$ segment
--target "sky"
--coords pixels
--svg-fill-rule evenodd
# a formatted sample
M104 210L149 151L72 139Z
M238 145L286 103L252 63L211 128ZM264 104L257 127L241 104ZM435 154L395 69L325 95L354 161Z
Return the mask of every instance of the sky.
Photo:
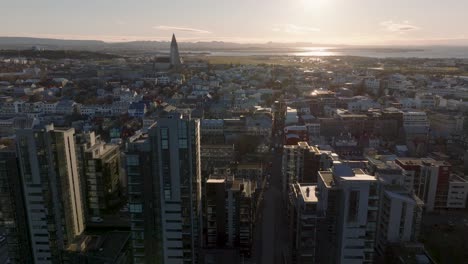
M379 45L468 45L468 0L277 0L78 0L0 0L1 13L0 20L0 36L42 37L66 39L96 39L110 42L144 40L169 40L173 32L179 41L220 41L246 43L285 42L306 42L320 44Z

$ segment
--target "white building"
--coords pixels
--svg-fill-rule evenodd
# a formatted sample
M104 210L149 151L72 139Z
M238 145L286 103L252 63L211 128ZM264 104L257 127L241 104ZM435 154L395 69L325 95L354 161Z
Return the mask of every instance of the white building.
M297 109L295 109L288 107L286 112L285 121L285 125L292 125L297 124L299 120L298 116L298 112Z
M466 205L468 194L468 181L461 177L456 175L451 175L449 182L449 187L447 201L447 208L457 208L462 209L466 208L467 203Z
M334 165L331 171L319 171L317 190L318 203L317 208L319 212L325 216L328 228L328 237L324 236L322 241L320 242L324 248L328 248L329 253L329 258L335 258L336 263L350 264L373 263L374 259L374 247L378 214L379 198L377 190L377 181L374 176L368 175L361 170L354 170L338 161Z
M420 230L424 203L420 199L410 192L399 186L392 186L384 188L381 195L379 218L377 232L377 252L381 255L385 255L386 245L391 244L409 242L417 242Z

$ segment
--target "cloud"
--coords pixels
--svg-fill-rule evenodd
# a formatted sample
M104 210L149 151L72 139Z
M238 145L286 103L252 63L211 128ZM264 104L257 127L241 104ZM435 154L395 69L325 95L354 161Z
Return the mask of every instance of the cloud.
M274 25L274 28L272 28L272 31L278 32L282 32L294 34L303 34L320 31L320 29L312 27L304 26L300 26L292 24L281 24L279 25Z
M211 34L212 32L206 30L193 28L184 27L170 26L161 25L159 26L152 27L159 30L170 31L179 31L195 33L200 34Z
M403 21L403 23L400 23L394 22L391 20L387 20L389 21L384 21L379 24L387 30L393 32L405 32L412 31L420 29L419 27L410 24L409 21Z

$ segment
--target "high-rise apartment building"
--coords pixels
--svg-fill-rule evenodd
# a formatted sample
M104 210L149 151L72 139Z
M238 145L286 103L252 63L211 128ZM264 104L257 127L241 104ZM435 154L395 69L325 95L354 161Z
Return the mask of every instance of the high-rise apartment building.
M205 248L232 248L239 249L239 252L245 257L249 257L251 252L253 233L253 227L255 188L253 182L247 179L235 179L234 176L211 176L206 183L206 190L204 203L206 203L205 208L204 226L205 230Z
M18 161L14 147L0 146L0 219L1 223L4 227L7 238L8 256L13 263L33 264L33 260L27 226L26 215L24 204L24 199Z
M348 166L336 161L331 171L320 171L317 186L317 199L318 197L317 209L319 214L323 215L324 219L319 230L319 240L318 244L320 248L318 258L327 261L326 263L344 263L348 264L373 263L377 221L378 217L379 200L377 182L374 176L368 175L359 169L352 169Z
M448 203L450 197L449 192L452 180L450 175L451 173L451 165L445 161L438 161L431 158L399 158L394 162L404 169L405 178L412 179L414 192L425 204L425 210L430 212L436 209L450 208L451 207L457 208L459 207Z
M320 219L317 213L317 206L318 200L316 196L316 185L295 183L291 185L288 207L289 227L290 250L292 258L292 263L302 264L309 263L316 263L317 258L316 254L318 238L317 235L317 230Z
M126 156L126 163L128 179L129 210L131 219L132 245L134 263L147 263L184 264L197 262L201 228L200 224L201 212L201 187L199 121L183 119L179 114L173 114L163 118L159 119L155 125L149 129L148 133L141 136L128 144Z
M376 252L380 258L384 258L386 254L392 246L409 242L417 242L421 225L424 202L413 193L413 181L404 170L393 161L385 161L385 157L383 157L368 158L368 172L376 177L379 184L379 211L376 240Z
M83 133L77 136L78 140L78 154L81 172L83 178L82 182L84 194L86 198L86 209L88 217L97 217L121 204L121 192L120 175L121 165L120 150L118 145L108 144L101 141L99 136L96 136L93 131L88 133Z
M287 196L289 192L288 187L296 182L303 183L317 183L317 173L321 170L326 170L330 168L332 164L332 158L325 152L321 152L316 146L309 146L307 142L299 142L295 145L285 145L283 148L282 173L282 190L284 195Z
M74 129L56 129L53 125L37 126L32 129L19 129L16 134L18 155L21 173L21 180L24 204L26 211L26 225L21 228L28 228L30 242L34 263L38 264L45 263L60 263L64 260L62 252L68 246L71 241L83 232L85 226L84 222L83 203L74 140Z
M402 244L406 242L417 242L421 226L423 208L424 204L419 198L401 186L382 186L381 189L379 214L376 245L376 250L379 255L383 256L387 250L389 245Z

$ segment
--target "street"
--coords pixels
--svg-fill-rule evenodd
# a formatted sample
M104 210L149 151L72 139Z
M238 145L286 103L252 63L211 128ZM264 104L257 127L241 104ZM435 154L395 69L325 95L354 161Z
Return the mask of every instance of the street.
M282 152L275 152L272 161L270 184L270 188L264 192L263 201L259 209L259 217L256 224L257 228L255 234L254 256L257 263L266 264L277 264L284 263L283 259L287 251L287 241L288 237L287 228L287 210L282 199L281 188L281 174Z

